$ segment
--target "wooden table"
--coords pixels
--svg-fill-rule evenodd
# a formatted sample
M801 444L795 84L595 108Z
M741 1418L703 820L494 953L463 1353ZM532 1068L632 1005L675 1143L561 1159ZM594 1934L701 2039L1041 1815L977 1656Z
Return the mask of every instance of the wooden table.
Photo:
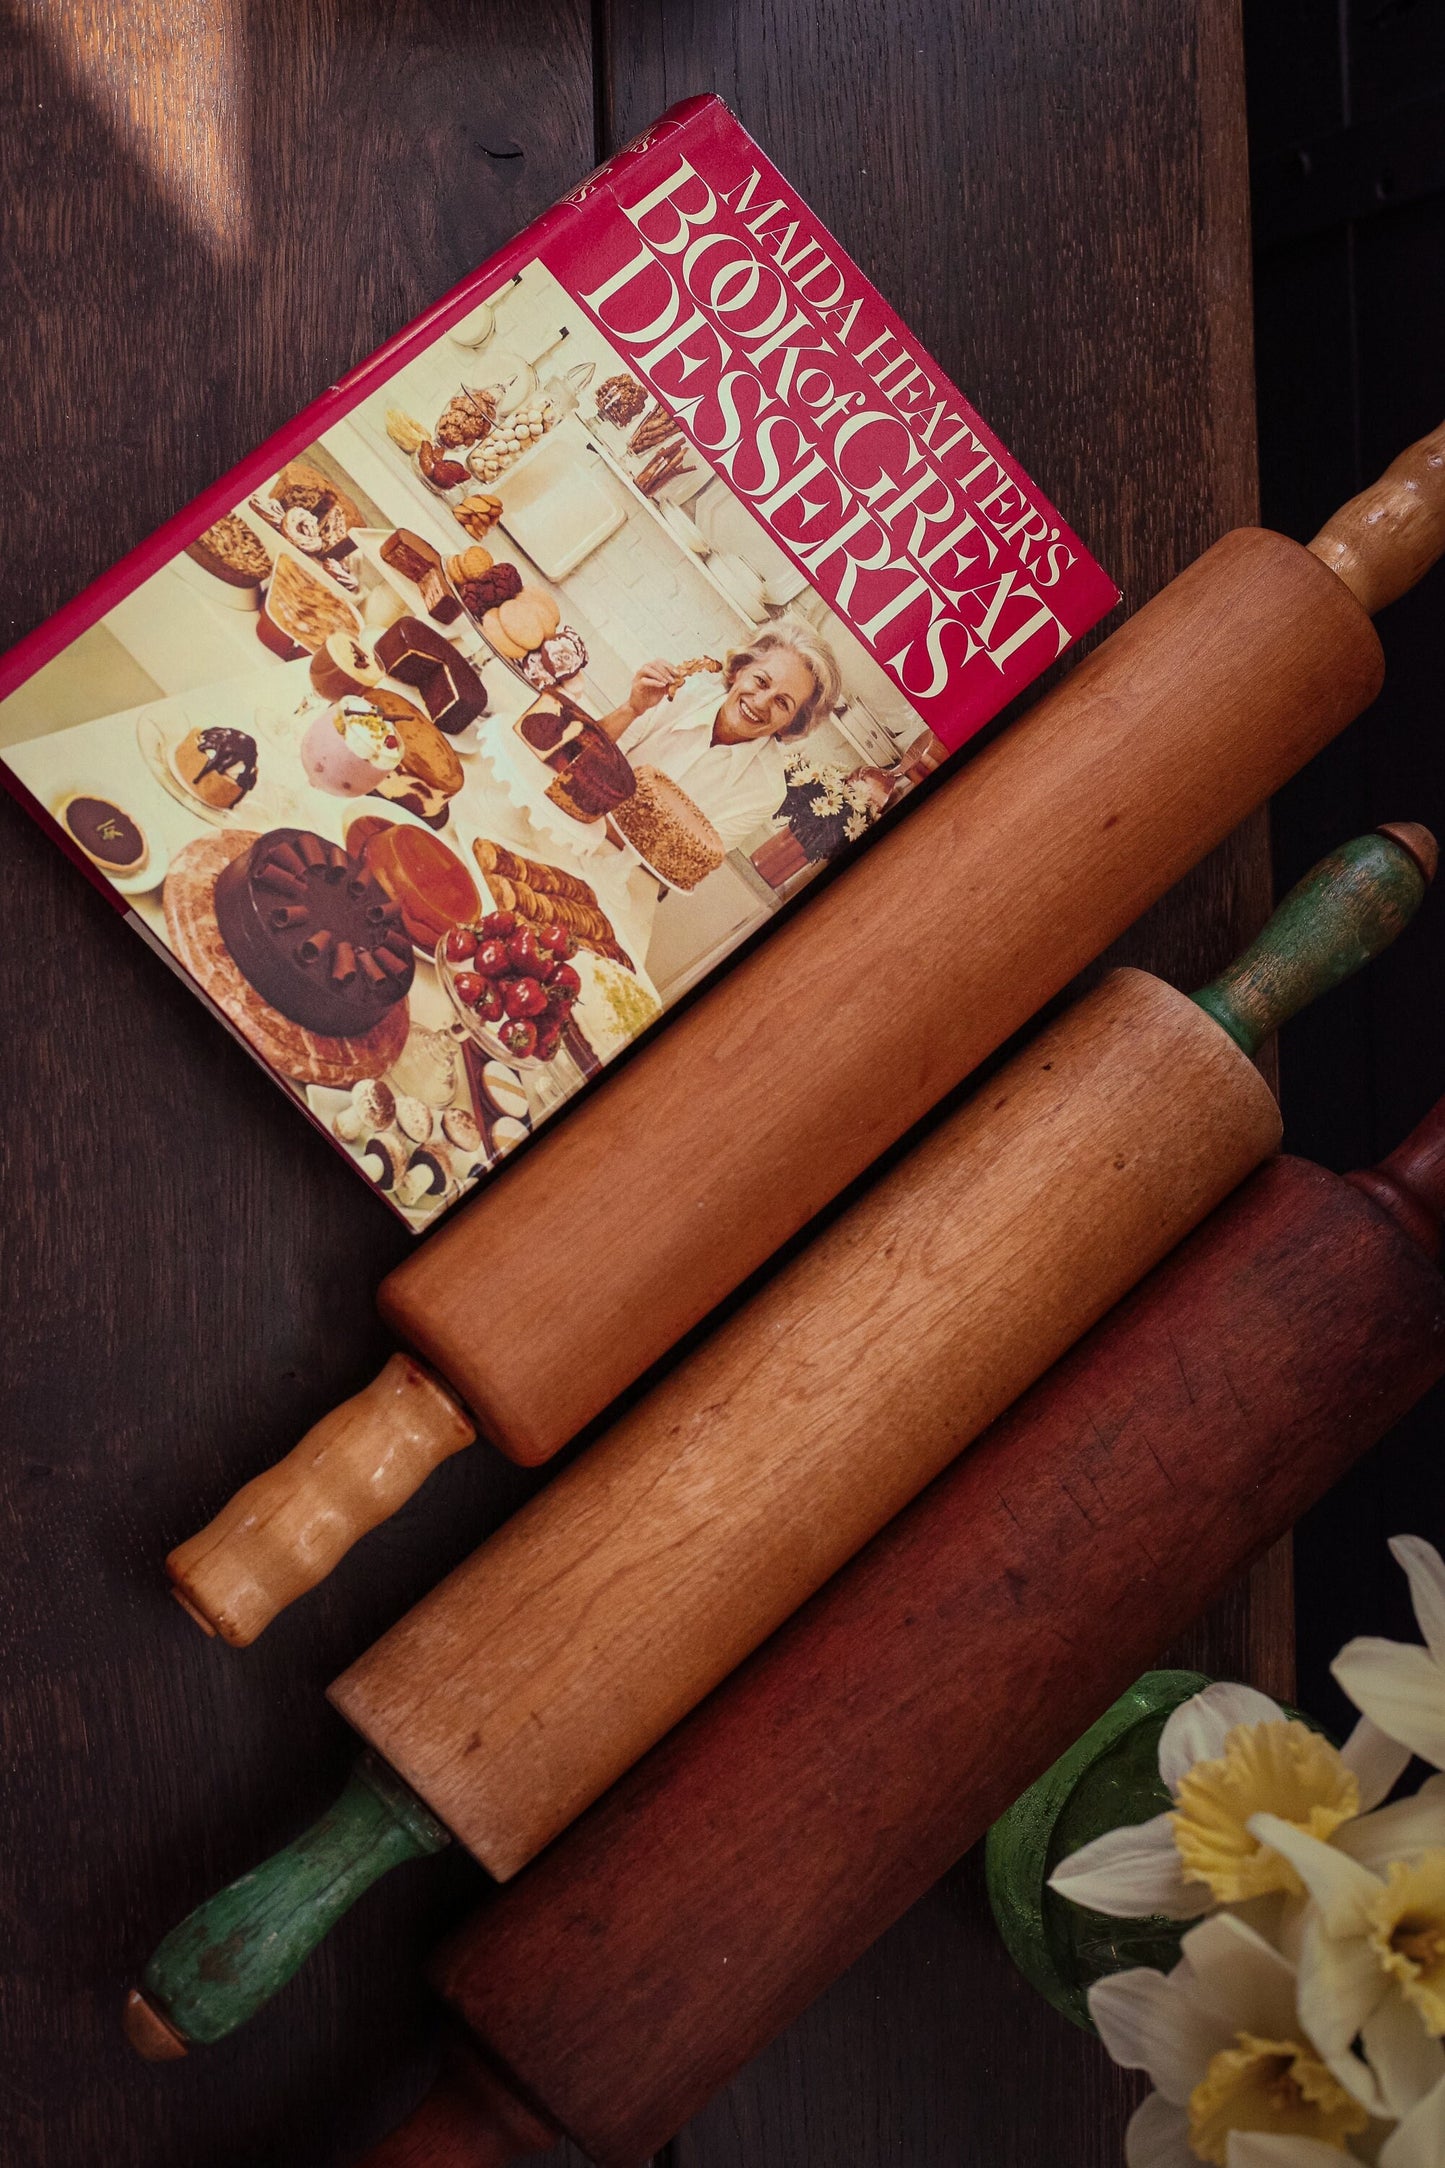
M1255 505L1241 50L1226 0L1161 0L1123 11L1096 1L510 0L341 6L339 0L60 0L11 29L1 64L14 124L0 143L9 208L2 638L37 622L678 96L718 88L1138 601ZM483 1451L449 1464L413 1508L244 1657L203 1641L163 1592L161 1554L375 1366L384 1347L368 1294L408 1238L20 813L6 803L6 1406L7 1950L0 2015L13 2069L0 2112L0 2156L44 2168L101 2157L114 2168L315 2168L347 2161L420 2090L432 2032L419 1959L485 1880L454 1856L386 1883L248 2032L179 2066L144 2068L121 2043L117 2010L126 1975L189 1904L281 1842L337 1788L353 1744L320 1687L521 1499L529 1480ZM968 1861L669 2149L670 2168L908 2168L1115 2162L1131 2088L1010 1973ZM1148 918L1126 953L1187 984L1205 977L1264 915L1270 884L1264 826L1255 821ZM1288 1564L1280 1558L1201 1629L1187 1654L1207 1668L1288 1685Z

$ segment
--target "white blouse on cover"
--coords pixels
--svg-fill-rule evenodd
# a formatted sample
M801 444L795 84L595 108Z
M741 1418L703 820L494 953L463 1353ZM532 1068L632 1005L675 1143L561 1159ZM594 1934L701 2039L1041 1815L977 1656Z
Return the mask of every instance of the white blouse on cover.
M682 692L671 703L663 698L628 725L617 742L634 765L650 765L666 773L707 815L729 849L752 841L778 816L787 788L783 751L772 737L731 744L713 744L712 731L725 696L710 685L701 699L688 704Z

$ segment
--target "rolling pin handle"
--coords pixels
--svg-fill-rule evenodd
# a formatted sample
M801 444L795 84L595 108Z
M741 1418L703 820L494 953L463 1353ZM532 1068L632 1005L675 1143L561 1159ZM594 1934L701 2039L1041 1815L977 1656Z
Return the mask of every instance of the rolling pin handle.
M1413 587L1445 552L1445 427L1445 422L1401 453L1373 485L1340 508L1307 547L1334 571L1371 616Z
M459 2027L448 2036L441 2073L411 2116L366 2154L356 2168L506 2168L506 2164L552 2150L563 2139L561 2130L527 2106L483 2059Z
M1414 824L1394 823L1352 841L1327 855L1286 895L1254 943L1193 998L1252 1057L1264 1040L1299 1010L1352 975L1391 944L1414 915L1436 870L1437 848L1429 831Z
M471 1443L477 1432L466 1410L435 1374L409 1354L396 1353L367 1387L320 1420L285 1458L244 1486L207 1527L172 1551L165 1563L178 1602L205 1630L240 1648L252 1642L280 1611L325 1578L357 1540L404 1505L439 1463Z
M1445 1098L1441 1099L1393 1152L1374 1167L1357 1171L1346 1178L1381 1206L1432 1260L1439 1260L1445 1247L1445 1116Z
M153 2001L140 1988L132 1987L127 1993L122 2022L128 2042L139 2056L148 2061L164 2061L184 2058L188 2052L188 2044Z
M224 2037L252 2016L289 1980L329 1930L371 1884L396 1865L436 1852L451 1840L414 1794L375 1755L363 1755L340 1798L308 1831L268 1861L204 1902L164 1939L126 2000L125 2029L132 2046L149 2060L166 2059Z

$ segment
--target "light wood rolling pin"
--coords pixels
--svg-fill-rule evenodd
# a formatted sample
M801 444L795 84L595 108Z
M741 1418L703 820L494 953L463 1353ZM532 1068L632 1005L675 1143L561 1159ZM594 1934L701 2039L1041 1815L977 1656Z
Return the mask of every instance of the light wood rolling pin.
M1385 947L1415 910L1435 865L1428 832L1404 825L1366 836L1330 855L1286 898L1255 945L1192 1000L1142 971L1118 970L1038 1037L331 1686L331 1699L379 1753L316 1832L201 1908L169 1936L144 1973L148 2002L183 2040L216 2039L265 2001L376 1872L456 1835L499 1881L520 1869L750 1653L1277 1146L1279 1110L1249 1056L1276 1024Z
M544 1461L744 1280L1375 697L1383 663L1368 613L1404 591L1445 548L1445 424L1330 522L1308 549L1263 530L1232 532L1144 607L1043 700L594 1093L381 1285L380 1308L399 1336L448 1379L460 1401L409 1356L395 1356L375 1386L317 1428L166 1561L178 1596L202 1625L243 1646L474 1435L473 1421L514 1460ZM555 1318L566 1317L565 1354L556 1353Z
M443 1948L432 1976L459 2020L446 2073L408 2123L368 2154L363 2168L489 2168L554 2146L564 2132L602 2168L630 2168L658 2152L728 2079L860 1956L1246 1567L1445 1374L1445 1283L1437 1264L1445 1202L1445 1099L1382 1167L1345 1179L1288 1156L1270 1161L751 1661Z

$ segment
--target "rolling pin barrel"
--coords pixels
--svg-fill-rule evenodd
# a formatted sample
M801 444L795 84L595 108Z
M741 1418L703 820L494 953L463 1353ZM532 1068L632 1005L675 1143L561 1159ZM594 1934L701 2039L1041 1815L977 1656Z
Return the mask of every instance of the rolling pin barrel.
M823 1207L1375 698L1383 664L1368 614L1406 591L1445 550L1445 425L1404 452L1304 550L1275 534L1243 529L1226 537L1155 597L1028 714L598 1094L581 1119L568 1122L382 1285L380 1307L395 1330L450 1377L501 1449L525 1463L548 1458ZM585 1324L564 1368L533 1363L539 1332L557 1312ZM909 1016L917 1039L880 1093L880 1016ZM616 1241L618 1195L626 1201L630 1239ZM480 1290L487 1289L487 1332L477 1331ZM930 932L920 940L916 917L926 898Z
M1042 701L660 1035L382 1283L378 1304L391 1327L451 1382L492 1441L523 1463L546 1460L776 1251L1376 696L1382 669L1375 629L1352 595L1305 550L1273 534L1233 532L1145 606ZM568 1318L566 1362L536 1360L557 1315ZM897 1017L908 1018L907 1049L888 1058Z
M398 1335L449 1379L485 1434L518 1462L542 1462L617 1397L1375 698L1383 664L1367 611L1405 589L1445 547L1445 429L1408 451L1305 550L1273 533L1231 533L1153 599L1032 710L650 1045L383 1283L378 1301ZM287 1512L271 1520L268 1476L251 1485L239 1523L229 1510L169 1561L182 1596L205 1622L246 1617L245 1640L316 1580L407 1491L396 1462L384 1505L365 1485L325 1506L328 1469L310 1467L290 1558L255 1556L252 1516L275 1554L286 1540ZM567 1318L566 1359L538 1360L558 1316ZM409 1463L413 1489L431 1465L423 1454ZM204 1558L204 1592L191 1571Z
M499 1880L517 1871L738 1664L1279 1143L1278 1108L1257 1069L1195 1003L1144 973L1119 971L1069 1011L761 1290L758 1295L352 1665L330 1688L332 1702Z
M1344 1181L1290 1157L1272 1160L726 1685L449 1942L433 1979L485 2058L603 2168L636 2168L874 1941L1223 1589L1445 1373L1445 1282L1438 1271L1445 1100L1421 1133L1421 1186L1406 1182L1400 1153L1380 1202L1369 1177ZM367 2168L492 2168L480 2126L470 2126L454 2069L413 2121L366 2156ZM406 2150L412 2127L431 2135L426 2156Z
M1410 827L1360 838L1331 854L1286 897L1258 941L1192 1001L1142 972L1117 971L1040 1035L599 1441L354 1664L330 1689L335 1704L499 1880L514 1874L788 1617L1278 1145L1278 1107L1242 1048L1388 945L1413 913L1434 870L1434 839Z
M1271 1151L1280 1137L1276 1103L1241 1046L1388 945L1420 904L1435 858L1428 832L1409 827L1363 837L1328 856L1286 899L1258 942L1193 1001L1140 971L1117 971L1020 1053L557 1480L334 1683L330 1697L395 1773L401 1800L372 1776L319 1842L297 1840L293 1917L275 1861L202 1906L162 1943L144 1978L161 2015L190 2040L215 2039L248 2016L334 1920L339 1892L424 1847L417 1836L455 1835L501 1881L520 1869L748 1655Z

